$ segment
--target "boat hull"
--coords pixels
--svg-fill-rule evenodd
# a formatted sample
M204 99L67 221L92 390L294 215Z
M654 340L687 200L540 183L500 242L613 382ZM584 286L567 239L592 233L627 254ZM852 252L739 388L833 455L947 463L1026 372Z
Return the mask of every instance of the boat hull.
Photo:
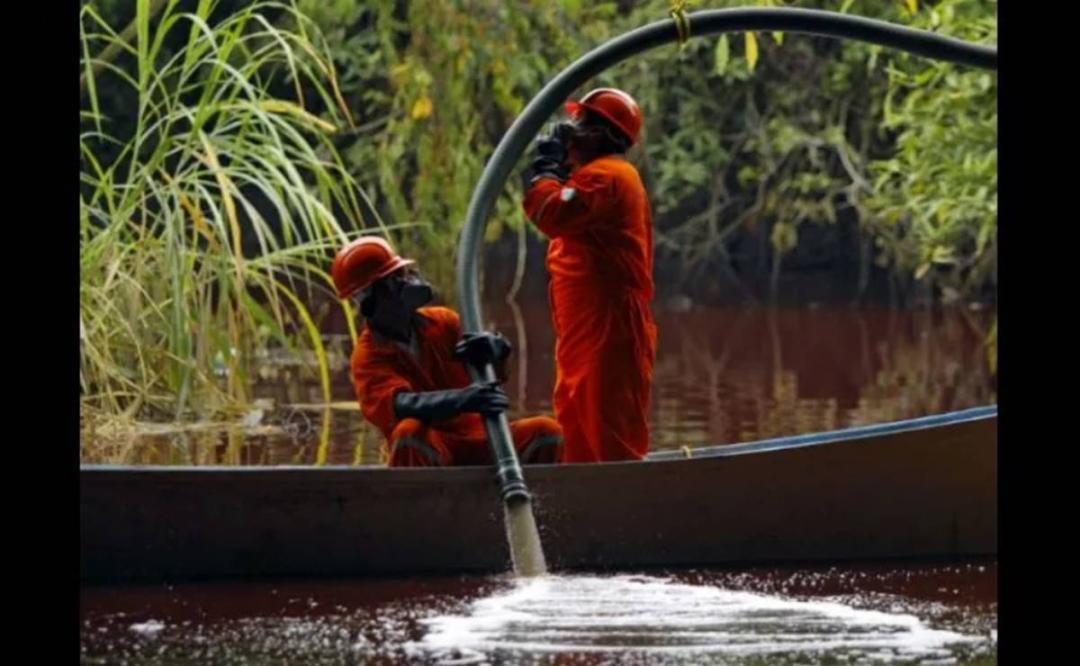
M526 467L525 472L549 564L555 569L603 569L982 556L997 553L997 408L982 408L928 419L750 444L704 448L685 459L666 453L642 462ZM411 469L353 468L123 467L84 466L81 471L81 572L83 584L257 577L362 576L499 572L509 569L509 557L494 479L489 468Z

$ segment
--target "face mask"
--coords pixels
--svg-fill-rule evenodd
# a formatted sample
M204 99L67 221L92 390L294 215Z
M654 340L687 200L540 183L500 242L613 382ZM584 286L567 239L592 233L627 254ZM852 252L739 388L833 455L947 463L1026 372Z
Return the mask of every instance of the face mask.
M430 303L434 297L433 291L430 285L419 278L410 278L401 289L400 296L402 302L406 309L411 311Z
M434 296L431 286L418 275L410 272L392 277L387 285L391 300L397 301L402 308L410 312L431 302Z
M419 276L410 275L392 279L375 289L369 290L358 296L357 303L360 314L369 319L376 315L377 307L381 307L386 315L393 312L410 313L434 300L433 288ZM377 306L377 302L383 305Z

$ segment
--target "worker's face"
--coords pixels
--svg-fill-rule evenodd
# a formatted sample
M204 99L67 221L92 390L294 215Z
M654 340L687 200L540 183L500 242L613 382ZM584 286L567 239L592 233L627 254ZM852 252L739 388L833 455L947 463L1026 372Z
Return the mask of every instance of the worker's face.
M567 147L568 162L571 169L575 169L591 161L604 152L601 147L610 144L610 131L604 126L591 123L585 118L574 122L574 129Z
M567 160L568 164L572 170L578 168L589 161L593 152L593 133L579 122L572 123L572 130L569 138L567 142Z
M431 286L411 267L406 267L375 283L371 289L374 306L371 317L385 324L393 326L407 324L416 310L432 301L434 296Z

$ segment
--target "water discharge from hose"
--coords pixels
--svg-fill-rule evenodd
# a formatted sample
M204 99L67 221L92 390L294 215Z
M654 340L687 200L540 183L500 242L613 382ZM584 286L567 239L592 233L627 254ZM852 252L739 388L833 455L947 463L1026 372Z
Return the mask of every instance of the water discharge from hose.
M547 573L547 566L530 500L526 499L507 503L504 509L505 526L515 575L522 577L532 577L541 576Z
M495 463L495 475L504 509L505 528L515 576L535 577L548 573L541 542L532 509L531 499L513 443L513 439L505 412L484 415L485 430ZM478 365L469 365L469 371L474 381L497 382L492 362L488 361Z

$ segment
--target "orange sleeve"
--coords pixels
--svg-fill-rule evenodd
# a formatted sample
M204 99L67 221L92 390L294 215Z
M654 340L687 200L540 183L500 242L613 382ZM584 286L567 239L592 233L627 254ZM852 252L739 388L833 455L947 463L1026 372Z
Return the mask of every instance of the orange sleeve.
M364 417L389 437L398 421L393 409L393 399L395 394L401 391L413 391L413 386L392 365L359 347L352 360L351 367L355 391Z
M462 336L460 317L457 312L449 308L443 307L435 307L430 309L438 315L438 322L440 329L440 334L447 345L451 356L457 344L461 340Z
M563 185L553 178L543 178L534 183L526 193L523 206L527 216L544 233L551 238L582 233L610 219L617 201L615 179L612 174L591 168L587 165L576 172Z
M457 312L450 308L443 306L429 306L419 310L420 314L430 322L431 329L428 329L447 358L453 359L456 346L462 337L460 318Z
M443 307L433 307L425 310L425 315L431 317L437 322L439 339L443 341L446 357L453 365L453 369L447 369L448 374L457 377L458 384L454 388L467 386L472 381L464 361L457 359L455 355L456 345L464 338L461 326L460 315L452 309Z

